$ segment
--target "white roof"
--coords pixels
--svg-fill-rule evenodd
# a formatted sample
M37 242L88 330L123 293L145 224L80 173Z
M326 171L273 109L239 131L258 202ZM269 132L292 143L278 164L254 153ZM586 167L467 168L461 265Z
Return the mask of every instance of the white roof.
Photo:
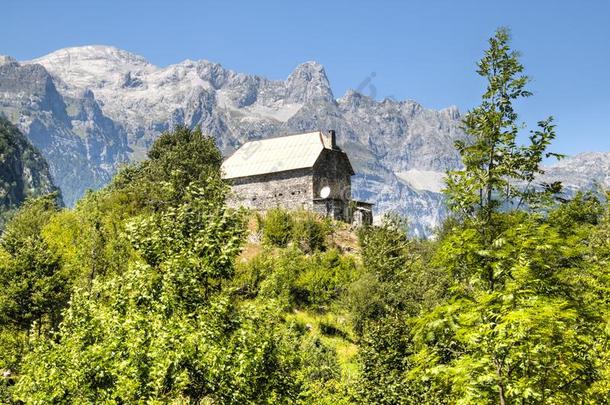
M280 137L247 142L231 155L222 165L223 178L228 179L258 175L283 171L313 167L320 154L325 148L331 149L330 140L319 131L314 132Z

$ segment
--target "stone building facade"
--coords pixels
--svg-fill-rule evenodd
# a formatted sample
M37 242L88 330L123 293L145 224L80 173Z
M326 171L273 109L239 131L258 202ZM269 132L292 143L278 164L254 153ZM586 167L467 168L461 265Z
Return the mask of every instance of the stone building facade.
M271 208L280 207L291 210L302 209L310 210L334 219L361 224L372 224L372 204L351 200L351 177L354 173L347 154L337 146L334 131L325 134L320 131L249 142L241 147L222 164L223 177L232 183L232 191L228 201L230 205L240 206L263 211Z

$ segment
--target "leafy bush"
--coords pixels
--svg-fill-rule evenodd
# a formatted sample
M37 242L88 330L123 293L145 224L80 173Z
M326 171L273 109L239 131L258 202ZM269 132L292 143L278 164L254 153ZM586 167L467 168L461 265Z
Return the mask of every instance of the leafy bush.
M296 283L300 273L306 264L306 260L303 254L295 248L290 248L279 253L279 256L273 259L272 270L268 277L260 283L260 295L265 298L278 299L286 310L288 310L299 304L303 299L303 292L298 289Z
M357 396L361 403L379 403L396 404L405 403L406 398L410 399L406 403L443 403L443 401L430 395L424 396L425 387L408 380L406 373L411 369L410 356L414 353L408 326L403 318L390 317L381 319L373 323L360 341L360 350L358 355L361 365L361 372L356 383Z
M57 212L58 208L55 194L28 200L7 225L6 229L0 241L0 326L16 326L22 330L28 330L34 322L38 322L38 330L44 326L51 329L59 324L61 311L68 302L70 291L70 278L62 269L59 257L42 235L43 228Z
M326 252L322 252L312 255L305 263L305 267L296 280L296 291L300 292L300 299L299 304L310 307L315 310L322 311L326 310L332 301L339 297L342 293L356 277L357 271L355 260L348 256L343 256L335 249Z
M266 251L246 262L238 263L236 266L235 275L231 283L235 287L236 287L239 294L247 298L254 298L258 295L262 282L273 272L274 264L273 259L267 251Z
M304 211L296 214L293 229L293 240L304 253L311 253L317 251L322 251L326 249L325 241L330 229L330 224L326 221L322 221L318 216L313 213Z
M265 243L279 247L286 247L292 238L293 225L293 220L289 212L279 208L275 208L268 211L263 222L263 239Z
M260 258L255 260L246 272L250 274L243 277L249 279L256 278L256 274L268 273L268 275L260 284L260 293L263 297L280 299L287 310L295 306L302 307L309 307L315 310L322 311L326 310L333 300L339 297L340 295L356 277L357 271L356 263L351 257L341 256L337 250L316 253L310 256L305 255L295 247L279 252L278 256L270 260Z
M390 216L385 216L382 226L374 226L361 228L358 234L359 238L359 242L362 250L362 259L366 270L376 275L380 281L389 281L400 272L403 271L409 259L408 249L409 243L406 227L404 220L398 217Z
M233 276L233 262L240 248L243 226L240 216L218 203L201 198L202 191L196 187L188 187L182 206L155 214L141 216L129 222L126 236L137 251L126 272L94 280L91 291L81 290L76 292L56 337L58 344L42 339L35 342L33 351L27 355L23 367L24 373L15 388L16 398L36 402L134 402L145 400L190 402L251 403L286 402L297 395L298 387L290 376L299 365L298 340L284 326L275 305L239 305L220 289L222 282Z
M365 273L350 285L342 298L342 305L349 313L353 330L357 336L362 336L366 325L370 320L374 320L382 317L386 309L386 301L383 286L373 274L369 273Z
M307 211L294 212L290 212L280 208L275 208L268 211L264 217L259 214L255 215L258 231L262 231L263 240L267 245L279 247L285 247L292 242L302 251L306 253L312 253L318 251L322 251L326 249L325 240L330 231L330 224L320 218L315 214Z

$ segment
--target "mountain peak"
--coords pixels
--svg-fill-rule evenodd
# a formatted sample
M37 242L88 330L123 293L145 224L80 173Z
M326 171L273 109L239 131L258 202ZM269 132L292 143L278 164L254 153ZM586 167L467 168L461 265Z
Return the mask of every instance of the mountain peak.
M324 67L320 63L313 61L307 61L297 66L286 80L287 91L287 95L290 100L298 103L310 101L318 101L322 100L330 102L334 101L334 97Z
M86 46L64 48L35 59L23 63L28 64L39 64L45 67L49 73L76 88L95 88L102 87L109 83L120 83L122 78L129 72L137 73L154 71L158 69L143 57L115 47L102 45L88 45Z
M60 62L89 61L101 60L111 62L115 64L124 64L146 66L151 65L144 57L112 46L102 45L87 45L83 46L63 48L35 59L29 62L35 63L48 62Z
M461 115L458 107L454 105L450 106L440 110L439 113L444 114L449 117L449 118L454 120L459 119Z
M0 65L2 65L10 63L17 63L16 59L10 56L6 55L0 55Z

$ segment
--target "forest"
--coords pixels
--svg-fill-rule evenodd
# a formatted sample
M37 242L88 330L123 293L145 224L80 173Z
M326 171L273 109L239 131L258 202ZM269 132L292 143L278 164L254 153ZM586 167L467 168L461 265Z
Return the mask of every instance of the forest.
M29 199L7 219L0 238L0 403L169 403L236 404L259 403L353 404L605 404L610 396L610 207L604 190L571 194L562 192L561 183L537 184L545 160L563 157L549 151L556 133L552 118L543 119L527 132L525 144L519 142L525 130L514 105L532 95L518 53L511 49L508 30L497 30L476 69L486 86L479 105L466 114L463 125L469 140L456 143L464 168L447 173L445 193L451 215L431 239L414 238L407 233L408 218L387 214L378 225L356 229L306 212L289 212L278 208L263 214L228 208L224 202L230 187L220 178L221 155L212 138L195 129L180 126L161 135L148 152L148 159L124 167L104 189L88 192L72 209L59 206L56 193Z

